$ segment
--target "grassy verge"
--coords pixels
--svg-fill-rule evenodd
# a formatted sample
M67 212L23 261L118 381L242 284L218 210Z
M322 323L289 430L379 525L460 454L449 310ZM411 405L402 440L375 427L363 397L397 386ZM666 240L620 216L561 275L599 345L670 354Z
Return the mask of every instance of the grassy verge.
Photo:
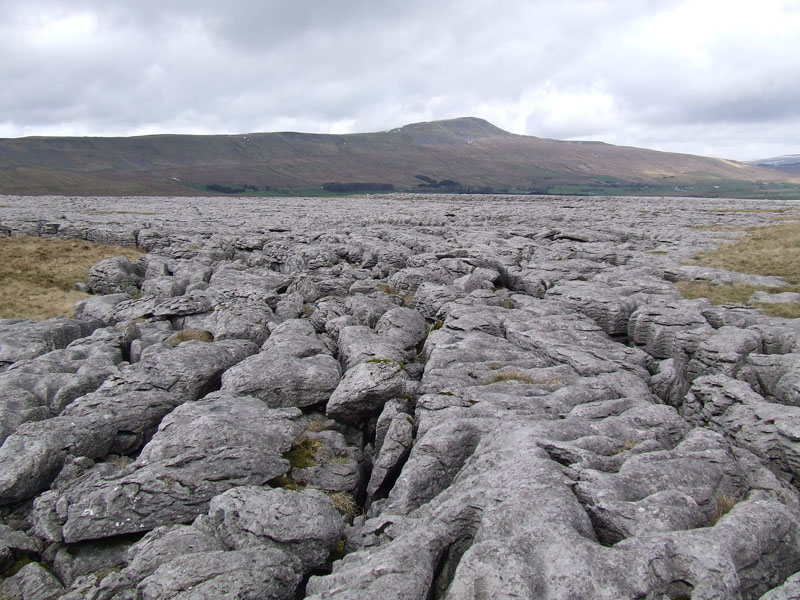
M748 234L736 242L725 244L714 250L700 253L695 256L697 264L744 273L783 277L791 286L779 288L762 287L742 284L728 285L717 285L706 282L679 282L678 286L685 298L706 297L714 304L737 303L746 303L754 291L783 292L800 292L800 221L787 221L777 225L751 228ZM800 303L780 303L776 304L758 303L754 304L769 315L800 319Z
M44 319L60 315L72 316L74 303L89 295L75 290L75 282L87 282L89 268L101 260L112 256L125 255L132 259L140 257L143 253L135 248L103 245L75 239L45 238L21 236L0 237L0 255L3 259L0 263L0 318L25 318Z

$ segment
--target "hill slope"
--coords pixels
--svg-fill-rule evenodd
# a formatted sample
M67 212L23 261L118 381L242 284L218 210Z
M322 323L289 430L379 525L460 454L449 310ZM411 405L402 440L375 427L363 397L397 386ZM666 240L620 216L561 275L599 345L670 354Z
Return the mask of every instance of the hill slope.
M756 166L725 160L610 145L598 142L568 142L510 134L479 118L465 118L414 124L384 132L341 135L293 133L258 133L238 135L161 135L115 138L36 137L0 140L0 194L151 194L192 195L212 193L205 188L209 183L236 188L247 185L249 192L270 193L315 193L325 182L370 182L401 189L440 190L509 190L557 193L620 193L741 195L798 194L800 187L784 182L790 175Z

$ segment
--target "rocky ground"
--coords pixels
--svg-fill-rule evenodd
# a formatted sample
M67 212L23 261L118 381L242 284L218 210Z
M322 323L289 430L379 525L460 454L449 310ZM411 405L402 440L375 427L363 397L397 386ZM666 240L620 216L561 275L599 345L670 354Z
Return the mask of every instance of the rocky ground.
M75 320L0 321L0 567L7 571L0 592L10 599L420 599L789 599L800 594L800 322L764 316L752 308L682 299L672 283L682 280L781 282L680 264L686 258L737 234L703 226L739 228L773 222L790 203L728 200L458 196L372 196L352 199L0 198L0 230L11 235L68 236L118 244L137 244L150 252L137 262L112 258L93 267L88 284L96 295L78 305Z

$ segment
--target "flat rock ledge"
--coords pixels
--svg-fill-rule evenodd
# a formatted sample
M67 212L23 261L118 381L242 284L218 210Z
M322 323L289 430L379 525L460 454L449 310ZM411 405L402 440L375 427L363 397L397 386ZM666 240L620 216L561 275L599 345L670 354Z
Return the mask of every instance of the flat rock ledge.
M795 206L788 202L681 199L391 195L333 199L219 198L136 198L134 211L119 198L2 197L0 227L11 235L58 236L138 246L149 252L134 263L118 256L98 263L88 275L92 296L77 305L74 319L0 321L0 597L17 600L388 599L790 599L800 595L800 322L766 316L753 307L683 299L673 283L686 280L782 286L783 281L687 265L688 258L752 226L769 224ZM794 294L755 294L753 302L796 302Z

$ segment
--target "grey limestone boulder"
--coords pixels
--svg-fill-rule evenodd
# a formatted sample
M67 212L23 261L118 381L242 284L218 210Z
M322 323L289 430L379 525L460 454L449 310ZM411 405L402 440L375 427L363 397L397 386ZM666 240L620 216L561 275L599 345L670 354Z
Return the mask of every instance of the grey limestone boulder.
M752 353L761 353L761 335L756 331L727 326L723 326L705 340L699 344L686 368L686 376L689 381L701 375L720 374L734 376L743 365L748 355Z
M800 572L791 576L781 585L771 590L762 596L761 596L759 600L792 600L800 597Z
M160 298L171 298L184 294L189 283L188 279L167 275L162 276L150 277L143 280L141 284L141 289L142 293Z
M222 377L222 389L232 393L258 397L272 407L303 407L325 402L340 382L340 366L325 343L315 332L312 325L306 320L288 320L275 327L270 337L263 345L262 351L247 358L234 367L226 371Z
M400 363L389 359L374 359L357 365L347 371L339 384L332 394L326 406L326 415L335 420L349 423L367 419L380 413L386 401L396 397L400 397L412 391L412 382Z
M464 296L466 292L454 286L428 282L424 282L417 290L414 297L413 306L423 317L430 319L435 318L442 307L446 304Z
M88 281L90 290L96 294L113 294L120 293L133 294L138 293L140 284L145 276L145 266L138 262L131 262L127 257L118 256L102 260L90 269Z
M289 600L295 597L295 591L301 580L301 572L297 565L299 561L289 554L275 549L260 548L234 551L217 551L193 553L180 556L161 566L137 586L137 598L144 600L214 600L227 597L232 600L262 600L266 598L277 600Z
M275 307L275 316L279 321L297 319L303 314L304 304L302 294L296 293L287 293L282 295Z
M392 416L384 434L382 435L376 457L373 462L373 468L367 488L367 494L374 497L386 480L402 466L403 461L410 451L413 441L413 419L407 413L399 412Z
M427 325L422 315L417 311L409 308L397 307L385 312L375 325L375 332L396 342L403 350L412 351L427 337Z
M153 316L161 318L168 318L205 313L212 309L215 301L207 291L193 290L186 294L159 300L153 311Z
M709 426L754 453L789 481L797 481L800 476L800 408L793 406L784 406L768 402L746 383L721 375L701 377L695 380L680 409L685 418L696 425Z
M60 523L63 540L69 543L149 530L161 525L188 522L207 510L210 499L234 486L264 484L287 471L290 464L281 456L303 429L299 411L270 409L257 399L217 394L178 408L162 421L158 431L134 462L117 475L109 475L103 464L63 483L51 498L40 497L35 504L33 518L42 534L60 542L57 530Z
M216 536L189 525L173 525L169 526L160 526L152 530L127 550L126 557L127 564L124 570L125 575L132 581L140 581L153 573L160 566L179 556L192 553L218 551L227 549Z
M131 540L123 538L93 542L70 546L61 546L56 553L53 562L53 571L59 579L66 586L71 586L80 579L94 575L106 575L117 570L121 570L124 565L124 557L131 544Z
M346 298L345 303L345 307L348 313L354 317L363 325L373 328L382 315L398 305L388 294L378 293L371 294L357 293Z
M64 348L70 343L77 339L88 335L101 324L100 321L83 319L69 319L62 316L40 322L12 319L0 319L0 367L7 366L20 360L33 358L57 349Z
M96 296L91 296L77 302L74 307L74 313L76 318L95 319L107 325L112 324L116 322L116 314L115 307L125 301L130 300L130 296L126 293L116 293Z
M221 301L216 304L213 310L205 313L185 316L180 322L181 328L211 331L215 340L236 339L246 339L261 347L269 335L269 323L274 321L274 314L268 305L254 305L244 302Z
M21 531L12 528L5 524L0 523L0 572L4 572L14 565L17 556L32 555L39 553L43 549L40 540Z
M310 572L325 565L331 552L343 534L343 523L340 515L327 495L312 489L301 492L285 489L245 486L235 488L213 499L210 504L207 518L202 527L213 528L218 538L228 547L234 549L246 549L260 547L275 548L297 557L301 561L303 572Z
M118 373L117 365L123 361L123 337L112 329L97 329L92 335L72 342L66 349L54 350L38 357L17 362L8 371L0 374L0 442L13 432L23 422L42 419L57 415L76 398L95 390L110 376Z
M360 448L348 444L344 435L336 430L326 429L322 431L306 431L300 439L309 451L309 459L313 464L293 467L290 474L293 481L326 491L356 493L362 484L362 468L363 454Z
M4 580L0 586L0 594L9 600L56 600L65 592L64 587L53 574L37 563L31 563L26 565L15 574Z
M662 359L678 358L689 353L686 343L689 339L679 333L693 330L702 331L707 335L713 332L702 311L709 304L682 300L665 303L654 303L641 306L631 315L628 326L628 337L635 344L644 348L646 352L655 358Z
M320 299L315 303L314 312L310 315L309 320L319 334L328 331L328 323L333 320L347 315L347 311L344 300L334 296L327 296Z
M800 302L800 293L792 292L774 293L770 293L762 291L757 291L752 294L749 300L749 303L766 303L770 304L779 303L783 303Z
M118 376L108 380L96 391L79 398L68 406L63 414L70 417L91 417L98 414L103 414L114 422L118 431L114 446L114 452L125 453L137 449L152 435L162 418L172 410L183 403L194 400L219 387L222 373L258 349L255 345L245 340L223 340L212 343L194 341L186 342L172 348L164 346L151 346L145 356L138 362L121 369Z
M377 333L371 328L361 325L343 327L339 332L337 340L339 351L339 358L344 368L349 369L360 363L370 359L388 359L404 363L409 357L407 352L398 342Z
M577 312L584 314L593 319L608 335L618 335L627 334L629 318L638 306L638 302L631 296L632 290L624 287L611 287L598 282L569 282L555 286L548 290L548 295L557 296L575 308Z
M748 284L761 287L782 287L788 285L781 277L748 274L694 265L679 265L665 270L664 277L670 281L692 280L697 281L706 281L716 284Z
M795 353L776 355L765 355L753 353L747 356L742 367L736 374L737 378L744 380L767 399L780 404L791 406L800 406L800 353Z
M0 446L0 502L5 504L29 498L47 488L59 473L69 455L97 458L107 455L114 441L116 426L111 419L104 417L62 417L24 424Z
M581 470L576 492L586 504L599 539L609 545L626 538L656 531L673 531L694 529L708 524L722 497L738 498L746 494L748 488L746 476L724 438L718 434L701 429L690 432L674 449L633 454L613 473L592 469ZM636 443L631 441L632 450L636 449Z

